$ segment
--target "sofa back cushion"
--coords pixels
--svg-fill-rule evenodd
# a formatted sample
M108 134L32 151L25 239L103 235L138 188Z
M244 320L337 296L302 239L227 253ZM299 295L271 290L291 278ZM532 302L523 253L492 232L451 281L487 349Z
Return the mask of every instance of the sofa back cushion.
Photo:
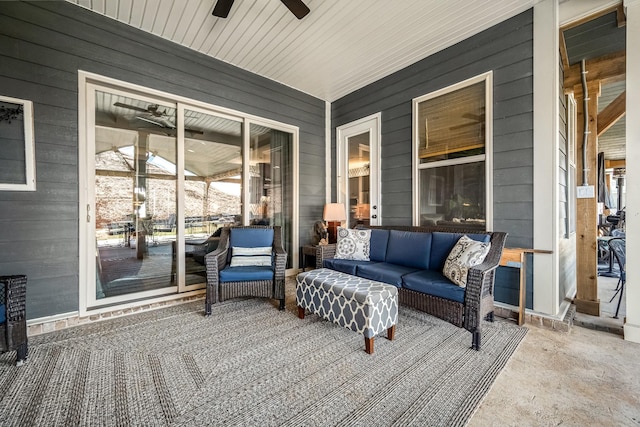
M432 246L432 233L424 232L412 232L406 231L390 230L385 262L394 264L421 269L430 269L430 254Z
M370 260L378 262L384 262L385 260L388 242L389 240L389 230L381 229L371 229L370 250Z
M231 228L230 233L230 247L239 247L248 248L273 246L274 229L270 228Z
M446 260L450 252L461 237L465 234L463 233L437 232L433 232L429 265L432 270L442 271ZM486 243L490 241L490 235L479 233L477 234L466 234L470 238L474 240Z

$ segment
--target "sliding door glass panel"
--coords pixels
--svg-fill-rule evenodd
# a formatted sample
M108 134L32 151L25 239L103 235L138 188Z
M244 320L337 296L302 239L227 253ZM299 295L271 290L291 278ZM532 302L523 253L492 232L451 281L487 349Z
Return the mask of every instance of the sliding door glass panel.
M242 191L242 122L202 112L185 109L184 175L185 237L185 285L192 285L206 282L206 274L204 256L217 248L221 227L242 223L241 195Z
M250 145L249 212L250 224L280 226L282 230L283 244L285 251L289 254L293 253L292 231L293 205L293 134L254 124L250 125ZM291 268L292 262L292 256L288 256L287 268Z
M175 108L121 95L96 91L95 96L95 237L97 252L96 300L176 286L174 246L176 237L176 129Z

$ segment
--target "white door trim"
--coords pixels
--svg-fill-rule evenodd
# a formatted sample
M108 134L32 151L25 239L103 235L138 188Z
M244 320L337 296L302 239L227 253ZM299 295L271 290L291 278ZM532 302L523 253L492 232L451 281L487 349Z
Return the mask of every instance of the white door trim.
M347 141L349 137L369 132L370 138L370 203L371 207L370 212L370 225L380 225L382 221L381 195L380 166L381 124L383 114L379 112L341 126L337 127L336 143L337 147L336 153L337 161L337 199L338 203L344 203L346 207L348 204L348 198L346 192L348 181L348 148Z

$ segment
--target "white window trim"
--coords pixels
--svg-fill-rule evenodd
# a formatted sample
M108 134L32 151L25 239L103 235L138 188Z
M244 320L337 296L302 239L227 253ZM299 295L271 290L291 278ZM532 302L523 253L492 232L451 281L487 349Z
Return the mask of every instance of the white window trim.
M32 101L25 100L4 96L0 96L0 101L20 105L23 107L23 121L24 143L25 163L24 167L25 175L25 182L20 184L12 183L4 183L0 182L0 191L36 191L35 160L34 120L33 111L33 105Z
M139 294L140 298L153 297L132 303L126 295L120 304L117 296L107 301L100 301L98 307L94 295L90 296L84 279L95 280L95 248L88 244L90 236L95 235L93 216L94 212L88 210L89 206L95 206L93 185L88 178L89 166L94 162L93 143L90 148L88 142L95 140L92 114L87 115L87 105L94 105L93 97L96 85L115 93L120 91L129 96L134 95L142 100L146 96L164 100L179 109L188 108L244 122L247 130L250 124L256 124L292 134L293 185L294 199L292 216L292 247L299 247L299 127L199 101L162 91L149 88L88 72L79 70L78 75L79 183L79 254L79 312L82 317L104 309L101 305L116 303L108 308L114 310L132 307L172 298L181 298L188 294L190 287L182 287L185 293L166 294L168 289L178 289L178 286ZM294 252L291 256L293 266L298 266L298 253ZM243 152L249 153L248 138L245 138ZM179 189L182 174L177 169ZM183 132L179 132L176 138L184 138ZM293 268L286 272L291 275L297 269ZM182 210L181 201L178 206L178 213Z
M412 99L412 147L413 151L412 172L413 212L413 225L420 226L420 188L419 174L420 170L438 167L471 163L485 161L485 184L486 188L485 211L486 231L493 231L493 70L484 73L419 97ZM428 163L420 163L418 146L419 141L418 105L422 102L480 82L485 82L485 154Z

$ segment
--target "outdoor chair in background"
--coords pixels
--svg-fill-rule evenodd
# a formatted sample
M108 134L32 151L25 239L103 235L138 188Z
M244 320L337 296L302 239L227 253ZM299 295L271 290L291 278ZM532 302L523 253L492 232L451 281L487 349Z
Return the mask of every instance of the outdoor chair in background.
M279 309L283 311L285 300L285 274L287 255L282 245L281 226L238 226L236 227L224 227L216 250L207 254L205 258L207 282L205 305L205 315L210 315L212 306L216 302L234 298L247 296L271 298L279 300Z
M16 366L20 366L26 361L28 354L27 332L26 319L26 289L27 277L23 275L16 275L12 276L0 276L0 310L0 353L16 350Z
M619 279L616 291L609 302L613 301L618 294L619 298L614 318L618 318L620 307L626 281L626 240L623 238L612 238L608 243L610 249L613 253L615 259L619 267Z

